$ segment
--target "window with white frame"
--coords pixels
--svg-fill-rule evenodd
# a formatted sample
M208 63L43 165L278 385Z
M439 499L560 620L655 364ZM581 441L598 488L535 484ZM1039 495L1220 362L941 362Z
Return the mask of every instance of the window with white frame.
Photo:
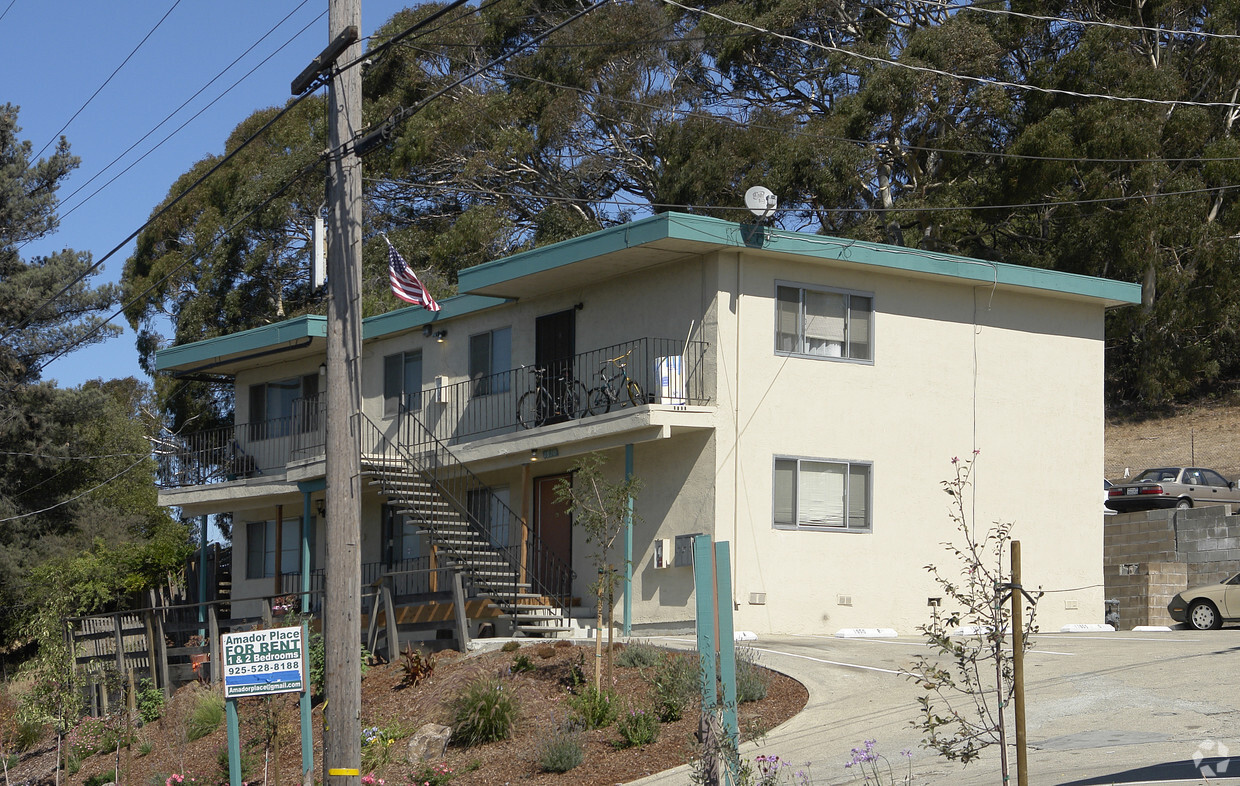
M476 334L470 337L469 374L472 381L472 395L476 397L496 393L507 392L510 388L509 373L512 367L512 335L510 326Z
M422 351L418 350L389 355L384 358L384 418L393 416L402 410L421 410L422 392Z
M318 428L319 374L311 374L300 377L251 385L249 389L250 439L264 439L309 431Z
M783 354L800 355L821 358L834 358L856 360L873 360L872 325L873 321L873 296L868 294L845 291L820 290L788 285L778 285L776 301L776 352Z
M257 579L273 577L275 573L275 558L277 547L277 531L276 521L248 522L246 529L246 579ZM301 561L301 519L298 517L282 521L281 541L281 574L299 574Z
M864 532L871 531L872 464L865 462L776 457L774 463L774 527L781 529L837 530Z

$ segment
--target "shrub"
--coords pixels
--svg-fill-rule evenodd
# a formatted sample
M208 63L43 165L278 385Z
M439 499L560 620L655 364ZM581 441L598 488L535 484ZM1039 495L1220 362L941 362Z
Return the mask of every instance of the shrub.
M316 633L310 636L306 657L307 661L307 674L314 694L323 695L325 680L325 643L322 634ZM363 645L360 649L360 672L363 679L367 673L373 654Z
M615 662L617 666L628 668L648 668L656 666L663 657L664 652L658 648L642 642L628 644L617 656Z
M680 719L698 695L699 689L699 664L696 655L680 655L666 652L656 665L651 678L653 708L656 716L662 722L673 722Z
M565 649L574 646L573 642L569 640L565 639L559 639L555 641L553 647L561 649Z
M574 717L587 729L603 728L611 724L616 715L615 700L615 695L612 691L604 689L600 690L590 685L580 694L571 698L569 703L574 713Z
M575 768L584 762L584 748L575 725L570 722L560 726L539 744L537 751L537 763L543 771L553 773L565 773Z
M472 682L454 702L454 739L459 739L462 744L469 746L506 739L510 736L518 714L518 705L515 695L498 680L485 677Z
M532 660L526 654L519 654L514 657L510 670L514 673L520 673L534 670L535 666Z
M405 673L401 684L408 686L415 686L433 674L436 664L436 657L432 654L424 652L421 648L415 649L411 645L407 645L405 649L401 654L401 664Z
M549 659L555 656L555 648L550 645L544 645L539 647L536 651L539 656L544 659Z
M736 694L738 704L761 700L765 698L768 692L770 681L770 675L768 671L757 664L758 653L750 647L741 647L736 649Z
M209 691L204 691L196 697L186 730L188 741L193 741L209 735L217 729L223 721L225 710L225 702L220 694Z
M82 719L68 734L65 743L68 756L73 759L81 760L102 751L113 749L117 741L117 736L114 730L109 727L108 718L88 716Z
M520 648L520 644L516 641L507 641L502 645L501 650L506 653L513 652Z
M153 685L149 679L142 679L135 694L135 705L139 715L145 725L160 719L163 713L166 699L163 691Z
M240 769L242 780L247 782L252 780L251 776L255 771L260 762L257 751L248 746L241 746ZM226 781L229 775L230 758L228 746L224 745L218 750L216 760L217 764Z
M624 748L644 746L653 742L657 739L659 730L659 722L653 713L648 713L644 710L631 708L620 716L616 724L620 737L616 747Z
M117 774L115 769L106 771L87 777L84 781L84 786L103 786L103 784L114 783L117 781Z

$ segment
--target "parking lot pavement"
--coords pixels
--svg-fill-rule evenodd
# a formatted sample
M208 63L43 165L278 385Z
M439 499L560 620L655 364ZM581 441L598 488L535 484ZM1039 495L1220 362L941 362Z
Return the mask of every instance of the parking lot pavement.
M1089 634L1038 634L1025 660L1029 784L1079 786L1128 783L1240 783L1240 628L1221 631ZM853 783L853 773L843 767L853 748L875 739L876 750L888 758L900 783L909 762L899 752L910 749L914 784L1000 785L999 750L991 748L967 768L950 763L919 747L922 734L910 724L918 718L917 686L902 674L925 648L919 638L867 639L779 635L750 642L763 664L798 678L810 691L806 709L757 743L742 746L743 756L775 755L798 766L809 762L814 785ZM639 781L643 784L685 784L689 774L682 768ZM654 642L692 647L692 641L682 637ZM1015 747L1010 748L1010 771L1015 784ZM1009 723L1009 743L1015 742Z

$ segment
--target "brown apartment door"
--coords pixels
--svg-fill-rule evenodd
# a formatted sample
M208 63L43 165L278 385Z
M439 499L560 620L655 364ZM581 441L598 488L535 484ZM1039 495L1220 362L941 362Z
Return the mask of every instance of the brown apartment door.
M563 479L571 480L571 474L563 474L534 478L534 530L544 551L536 551L533 557L535 561L533 568L535 575L550 589L554 590L554 573L549 568L550 564L561 563L571 570L572 562L572 536L571 517L568 506L556 500L555 487ZM542 559L543 553L550 555L554 559ZM565 592L570 588L564 587Z

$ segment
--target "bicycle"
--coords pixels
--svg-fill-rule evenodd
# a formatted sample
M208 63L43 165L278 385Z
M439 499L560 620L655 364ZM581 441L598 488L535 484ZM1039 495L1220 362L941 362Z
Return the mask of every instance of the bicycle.
M590 390L587 398L589 415L605 414L614 406L623 407L629 405L637 406L645 401L641 386L627 374L627 365L624 361L634 352L631 350L616 358L605 360L601 365L598 374L601 385ZM615 373L609 376L607 367L615 365Z
M530 369L535 378L535 387L521 395L517 405L517 416L520 426L527 429L536 427L561 419L571 419L586 413L587 392L583 383L573 378L570 370L566 368L562 374L554 379L556 383L549 387L545 382L549 370L544 367L534 367Z

